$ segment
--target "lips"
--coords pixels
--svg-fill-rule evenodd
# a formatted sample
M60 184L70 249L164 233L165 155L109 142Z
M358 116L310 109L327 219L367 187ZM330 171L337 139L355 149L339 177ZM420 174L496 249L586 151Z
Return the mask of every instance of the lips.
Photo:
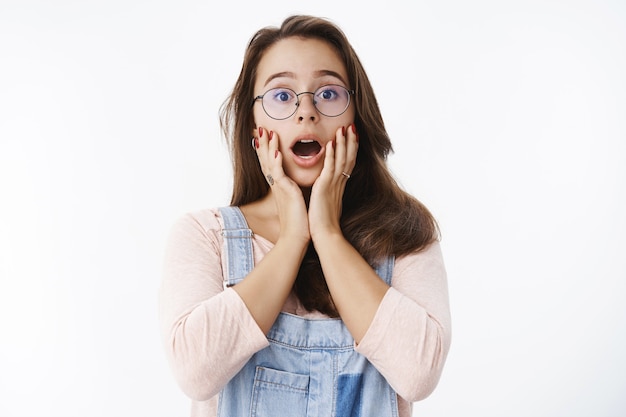
M313 135L299 136L293 143L290 149L292 153L294 162L299 166L303 168L309 168L317 165L324 154L324 147L316 136Z

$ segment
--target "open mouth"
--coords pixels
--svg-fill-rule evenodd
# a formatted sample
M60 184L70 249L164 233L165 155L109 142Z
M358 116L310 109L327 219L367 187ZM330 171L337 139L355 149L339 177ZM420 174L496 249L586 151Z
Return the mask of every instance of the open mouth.
M311 140L303 140L296 142L292 148L293 153L297 156L304 159L313 157L318 154L321 150L321 145L317 141Z

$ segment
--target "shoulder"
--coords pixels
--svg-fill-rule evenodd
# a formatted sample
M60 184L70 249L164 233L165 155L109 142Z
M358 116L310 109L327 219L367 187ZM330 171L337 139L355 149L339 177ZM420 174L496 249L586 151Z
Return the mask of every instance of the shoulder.
M207 208L198 210L186 212L177 219L174 224L174 227L191 228L197 228L207 232L216 230L220 231L223 226L220 213L219 208Z
M406 275L413 276L431 275L446 276L445 267L441 247L439 240L435 240L422 249L397 258L395 264L393 275L395 279Z
M171 240L197 241L199 240L212 242L219 244L222 239L221 232L223 228L222 219L218 208L207 208L188 212L180 216L174 223L171 228L170 235Z
M447 274L439 241L434 241L423 249L398 258L392 277L392 286L399 292L428 310L434 316L445 322L449 322L449 308Z

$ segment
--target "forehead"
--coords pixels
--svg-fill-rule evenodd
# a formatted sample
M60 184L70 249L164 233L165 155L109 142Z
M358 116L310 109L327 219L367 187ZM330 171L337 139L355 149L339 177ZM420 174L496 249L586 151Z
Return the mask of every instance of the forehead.
M257 78L255 82L255 86L265 86L278 76L282 78L292 78L298 81L333 76L328 74L336 73L344 83L348 82L347 70L339 54L328 42L318 39L306 39L293 37L278 41L265 51L257 67Z

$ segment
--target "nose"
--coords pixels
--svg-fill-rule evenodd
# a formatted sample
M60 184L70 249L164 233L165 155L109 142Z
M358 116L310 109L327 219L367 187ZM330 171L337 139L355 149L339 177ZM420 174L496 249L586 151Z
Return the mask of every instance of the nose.
M300 94L299 96L297 113L298 121L302 122L306 119L313 121L317 120L319 115L317 109L314 104L314 93L305 92ZM310 98L305 98L306 95Z

